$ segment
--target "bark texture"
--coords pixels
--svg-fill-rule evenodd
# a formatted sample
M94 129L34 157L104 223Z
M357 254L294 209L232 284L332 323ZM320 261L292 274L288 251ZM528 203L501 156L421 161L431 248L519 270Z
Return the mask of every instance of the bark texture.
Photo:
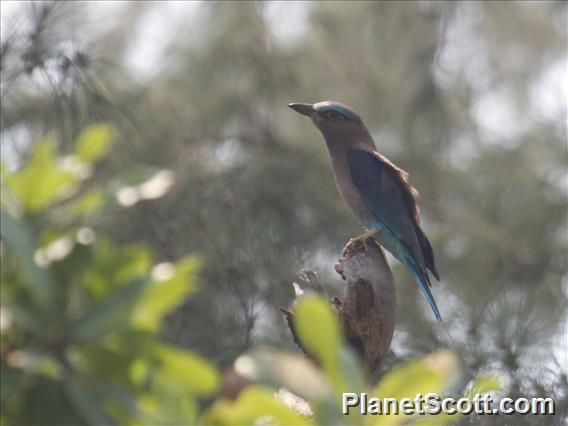
M380 245L370 238L365 244L355 241L350 241L345 247L341 257L336 264L335 268L345 282L345 289L341 296L333 298L331 302L336 310L343 325L346 339L353 348L359 353L366 368L369 380L375 380L380 373L382 364L388 354L394 331L396 310L396 296L393 276ZM314 291L327 297L327 293L314 272L304 271L306 284ZM297 337L293 320L293 311L281 308L296 344L306 353ZM299 297L298 284L294 283L297 297Z

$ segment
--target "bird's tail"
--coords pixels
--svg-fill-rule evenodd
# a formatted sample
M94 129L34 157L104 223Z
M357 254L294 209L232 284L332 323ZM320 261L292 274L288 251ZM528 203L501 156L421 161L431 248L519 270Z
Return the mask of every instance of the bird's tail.
M433 295L430 289L431 285L427 272L422 269L418 266L416 262L411 256L407 255L405 258L406 262L404 262L412 274L415 278L421 290L428 302L436 318L440 323L442 320L440 313Z

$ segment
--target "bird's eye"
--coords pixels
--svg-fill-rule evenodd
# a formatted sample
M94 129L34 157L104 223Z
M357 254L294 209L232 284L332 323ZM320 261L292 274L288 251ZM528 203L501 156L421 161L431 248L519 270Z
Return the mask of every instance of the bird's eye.
M343 118L342 115L335 111L328 111L324 114L324 118L328 120L335 121L339 120Z

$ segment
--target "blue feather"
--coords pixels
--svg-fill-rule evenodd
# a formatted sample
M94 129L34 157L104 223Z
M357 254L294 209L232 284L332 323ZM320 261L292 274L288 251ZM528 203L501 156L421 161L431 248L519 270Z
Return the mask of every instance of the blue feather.
M438 321L441 321L441 316L431 291L427 269L431 270L435 277L439 277L435 267L432 249L426 237L421 230L413 214L413 209L409 202L415 203L413 196L397 176L397 171L393 166L368 151L354 149L347 151L347 162L353 183L361 195L367 207L376 219L366 225L371 228L380 229L381 233L374 238L407 267L415 278L434 313Z
M404 259L406 260L405 264L415 278L418 283L421 290L428 302L435 315L436 319L440 322L442 321L441 315L438 308L435 300L431 292L430 287L431 285L428 278L425 274L421 272L415 263L409 256Z
M353 111L346 107L343 107L336 104L328 104L330 105L326 105L318 106L317 110L319 111L323 111L323 112L332 110L342 115L347 118L358 122L362 122L362 121L358 115Z

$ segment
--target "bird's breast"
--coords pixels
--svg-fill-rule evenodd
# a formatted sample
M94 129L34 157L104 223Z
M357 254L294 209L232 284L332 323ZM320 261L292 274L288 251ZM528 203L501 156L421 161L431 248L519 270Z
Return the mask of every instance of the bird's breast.
M377 218L369 209L365 201L358 190L355 186L352 179L347 162L347 155L335 155L335 153L330 153L331 157L332 167L336 185L340 194L345 202L364 226L368 228L376 227L377 223Z

